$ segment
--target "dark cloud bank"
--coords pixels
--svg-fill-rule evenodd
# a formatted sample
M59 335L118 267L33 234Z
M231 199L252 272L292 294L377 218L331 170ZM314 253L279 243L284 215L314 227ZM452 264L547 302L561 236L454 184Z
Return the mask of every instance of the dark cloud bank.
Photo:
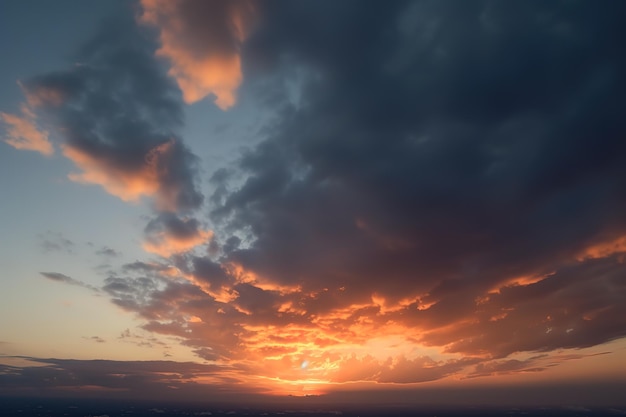
M242 186L230 188L221 174L211 213L224 240L235 230L247 245L224 245L224 258L276 284L301 287L304 293L318 296L299 300L309 317L346 305L367 303L374 292L390 302L414 298L404 309L385 315L368 312L382 325L390 320L425 329L421 343L445 347L448 352L502 356L518 351L590 346L626 335L626 272L623 262L624 247L614 243L626 234L624 186L626 162L624 104L626 59L620 45L625 34L618 17L626 11L622 3L554 2L397 2L384 6L367 2L261 3L262 24L244 46L243 55L247 78L276 72L283 77L267 89L267 101L280 112L275 125L268 128L267 138L241 158L238 168L249 177ZM302 69L297 104L282 84L296 69ZM506 284L523 276L539 282L526 285ZM599 255L592 249L604 244L615 249Z

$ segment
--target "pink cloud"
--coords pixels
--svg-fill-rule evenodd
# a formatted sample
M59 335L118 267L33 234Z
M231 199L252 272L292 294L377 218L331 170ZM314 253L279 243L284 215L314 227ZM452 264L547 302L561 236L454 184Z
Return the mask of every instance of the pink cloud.
M0 112L0 117L6 126L7 135L3 140L12 147L22 150L30 150L35 151L47 156L52 155L54 151L53 147L48 138L48 132L38 127L34 113L24 104L21 108L22 115L20 116Z

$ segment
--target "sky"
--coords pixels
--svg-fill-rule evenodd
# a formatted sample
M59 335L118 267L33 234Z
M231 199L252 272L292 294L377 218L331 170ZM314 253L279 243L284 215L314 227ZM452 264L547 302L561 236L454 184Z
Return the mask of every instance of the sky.
M626 85L625 2L559 1L340 1L60 0L56 2L0 0L0 395L113 396L128 398L240 398L259 401L301 396L336 401L560 404L565 402L625 406L626 372Z

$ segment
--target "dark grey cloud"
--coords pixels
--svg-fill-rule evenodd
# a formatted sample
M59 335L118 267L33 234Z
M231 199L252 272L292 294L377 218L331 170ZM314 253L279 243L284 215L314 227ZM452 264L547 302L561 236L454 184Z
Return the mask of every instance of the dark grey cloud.
M198 233L199 223L196 219L189 219L187 222L173 215L168 213L169 214L163 214L157 218L148 223L145 229L147 235L164 231L165 232L174 237L183 240L195 237Z
M541 372L551 367L558 366L562 360L577 360L592 356L599 356L609 354L611 352L600 352L600 353L589 355L574 354L566 355L556 355L556 357L546 354L542 354L521 360L517 359L497 360L478 363L474 368L473 372L469 373L467 378L471 378L495 375L501 375L521 372L522 373L528 373Z
M50 121L64 141L62 147L64 155L71 159L82 172L70 175L76 181L101 185L109 192L125 200L136 200L143 196L154 197L156 208L165 211L187 210L196 208L202 203L202 197L195 184L196 158L182 142L177 133L181 126L183 117L181 93L167 76L163 67L153 56L156 45L144 34L139 33L130 19L115 19L107 22L94 38L85 43L75 57L76 62L71 68L24 80L22 84L30 104Z
M169 345L165 342L153 336L148 336L140 334L136 332L132 332L127 327L120 335L117 339L127 342L135 344L138 346L151 348L158 347L168 349Z
M54 281L61 282L66 284L78 286L86 288L91 290L95 292L99 292L100 290L94 286L91 285L79 280L73 278L64 274L56 272L40 272L41 275L46 278Z
M145 318L152 318L155 314L147 309L140 308L151 298L153 291L157 291L163 284L163 279L157 279L150 277L145 277L141 276L136 278L119 277L115 276L109 276L105 281L102 290L107 293L112 297L112 302L125 309L133 311L141 311Z
M188 269L188 272L192 273L195 279L202 283L206 283L210 288L219 289L227 284L232 284L234 280L232 276L228 273L220 263L214 261L207 257L193 257L191 260L191 268Z

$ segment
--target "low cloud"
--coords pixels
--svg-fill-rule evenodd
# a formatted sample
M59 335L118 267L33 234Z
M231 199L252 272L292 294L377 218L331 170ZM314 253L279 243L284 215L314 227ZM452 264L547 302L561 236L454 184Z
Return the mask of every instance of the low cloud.
M165 361L125 361L46 359L19 357L38 366L14 366L0 364L0 394L27 394L40 393L43 388L50 395L64 396L70 391L76 398L93 397L111 397L139 399L174 398L182 394L187 398L200 398L201 392L205 395L229 394L230 389L219 389L220 375L229 372L228 368L219 366ZM210 385L196 383L196 379L211 380L216 383L212 389Z

